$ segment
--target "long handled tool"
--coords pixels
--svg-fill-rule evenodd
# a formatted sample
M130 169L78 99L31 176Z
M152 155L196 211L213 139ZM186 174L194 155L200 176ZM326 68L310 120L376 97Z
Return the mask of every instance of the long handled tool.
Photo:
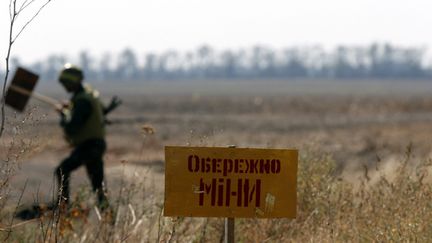
M39 76L23 68L19 67L16 72L8 89L5 99L5 103L15 109L21 112L25 109L26 106L30 97L33 97L43 102L53 106L57 107L60 102L52 98L38 93L33 91L38 80Z
M39 93L22 88L18 86L13 85L10 85L8 90L12 90L19 93L23 95L30 96L34 98L47 104L51 105L55 107L60 103L59 101L50 97L43 95Z

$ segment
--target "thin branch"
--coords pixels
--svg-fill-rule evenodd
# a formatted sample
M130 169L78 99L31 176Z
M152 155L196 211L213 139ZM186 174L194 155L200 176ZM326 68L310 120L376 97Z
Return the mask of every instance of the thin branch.
M29 0L26 0L21 4L21 8L20 6L19 11L23 9L23 7L28 1ZM33 1L35 0L31 0Z
M36 0L33 0L29 3L27 5L28 0L25 0L22 4L18 11L18 13L19 13L26 8L32 3Z
M23 188L20 195L18 202L16 206L13 214L11 220L10 224L8 228L8 229L12 229L13 227L13 221L17 213L18 209L18 208L20 205L27 186L28 180L26 180ZM7 235L4 241L7 241L10 236L10 235L12 231L10 230Z
M0 125L0 137L2 137L5 127L5 121L6 117L5 112L5 103L6 87L10 70L9 63L12 47L17 39L26 28L39 14L51 0L49 0L41 6L38 10L23 27L19 30L18 34L14 37L13 35L15 23L17 18L21 12L25 9L31 4L35 2L35 0L25 0L17 13L17 0L10 0L9 7L10 20L9 39L9 43L6 58L6 70L4 79L2 87L2 93L0 105L1 115L0 113L1 118Z
M49 0L44 4L39 8L39 9L33 16L21 29L18 33L13 39L13 42L17 41L16 40L21 34L28 25L34 20L45 7L51 0Z
M38 219L36 218L34 219L32 219L21 222L13 225L7 228L0 228L0 232L1 231L11 232L12 230L13 229L26 224L37 221Z
M54 174L52 178L53 179L52 184L53 185L52 190L52 202L56 202L56 204L53 204L53 207L51 211L51 217L49 217L49 218L46 230L44 236L44 241L42 242L50 242L53 230L52 231L54 219L57 211L59 207L56 205L58 202L56 198L57 197L58 199L58 195L56 194L60 193L56 190L56 177ZM58 189L59 191L61 190L61 186L60 184Z
M9 74L10 69L9 68L9 60L12 47L13 43L14 43L12 39L13 35L14 23L15 25L15 19L17 15L15 14L16 6L16 0L13 0L13 13L10 24L9 35L9 42L8 49L6 57L6 72L4 80L2 89L1 108L1 115L0 134L0 138L2 135L4 130L5 118L5 104L6 86Z
M13 3L13 11L12 15L16 18L17 14L16 8L17 2L17 0L14 0Z
M23 11L33 3L37 1L36 0L32 0L28 3L25 5L24 4L29 0L26 0L22 5L18 11L17 13L19 14Z
M9 6L9 10L10 20L11 22L13 17L12 9L12 5L15 1L16 3L16 0L12 1L14 0L10 0Z

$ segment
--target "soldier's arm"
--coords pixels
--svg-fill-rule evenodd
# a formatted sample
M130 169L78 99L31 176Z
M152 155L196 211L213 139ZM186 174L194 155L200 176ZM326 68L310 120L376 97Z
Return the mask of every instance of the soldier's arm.
M67 135L76 134L79 130L84 124L90 116L92 111L92 107L89 101L85 100L77 100L74 104L74 106L72 112L73 115L69 121L62 119L61 124L64 128L65 131Z

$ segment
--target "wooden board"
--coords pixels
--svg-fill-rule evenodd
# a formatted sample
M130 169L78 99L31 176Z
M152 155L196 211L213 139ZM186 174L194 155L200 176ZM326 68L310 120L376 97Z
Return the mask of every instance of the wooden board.
M25 108L30 98L30 95L26 94L19 92L10 87L16 87L20 88L29 92L29 94L33 91L38 80L39 76L23 68L19 67L16 71L11 83L6 94L5 103L18 111L22 112Z

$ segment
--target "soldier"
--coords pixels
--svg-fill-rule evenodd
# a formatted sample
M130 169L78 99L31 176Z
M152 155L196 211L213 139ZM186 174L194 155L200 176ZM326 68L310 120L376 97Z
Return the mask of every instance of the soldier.
M64 131L65 137L73 149L70 155L62 161L55 171L57 177L59 190L58 203L68 205L70 201L69 186L70 173L82 165L84 165L86 169L92 185L93 190L97 195L98 205L101 210L107 209L109 205L105 190L103 185L104 173L103 156L106 150L105 133L105 115L117 107L122 102L114 96L109 106L105 108L99 99L98 92L82 82L84 78L83 72L77 67L66 63L59 76L59 81L68 93L72 94L69 104L58 106L58 110L61 116L61 125Z

